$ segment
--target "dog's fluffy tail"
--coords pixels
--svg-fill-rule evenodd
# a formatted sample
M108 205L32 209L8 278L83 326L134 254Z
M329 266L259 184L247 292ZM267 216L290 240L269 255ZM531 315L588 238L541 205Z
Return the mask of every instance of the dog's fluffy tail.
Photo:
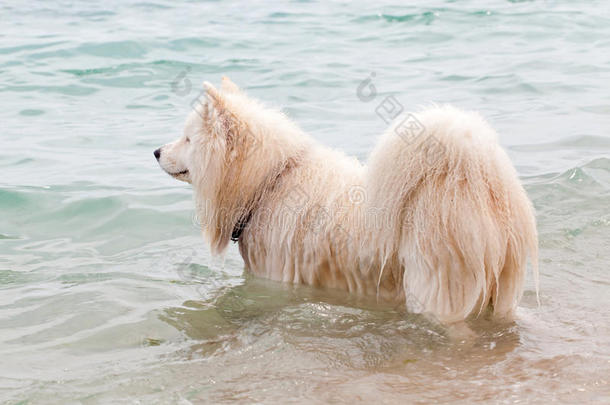
M384 213L390 220L373 231L374 246L381 248L375 252L382 264L397 260L404 269L404 286L409 310L433 314L443 323L457 322L477 314L490 305L496 317L511 319L522 295L525 278L527 256L531 258L537 289L537 235L533 208L508 157L498 144L495 132L478 114L443 106L399 117L385 135L371 156L366 184L369 209Z

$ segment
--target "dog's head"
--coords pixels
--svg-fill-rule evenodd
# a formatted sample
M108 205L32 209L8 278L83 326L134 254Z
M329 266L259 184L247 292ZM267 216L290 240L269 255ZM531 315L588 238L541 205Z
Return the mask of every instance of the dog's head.
M193 110L188 116L182 136L170 143L164 145L154 151L154 155L162 169L167 173L178 180L193 183L193 173L197 173L196 167L202 165L202 158L211 156L204 156L206 151L215 151L217 155L224 148L226 139L230 131L236 132L234 127L235 117L228 117L231 113L225 107L225 94L237 94L239 91L238 87L224 76L220 93L211 83L204 82L204 90L193 103Z
M285 163L287 159L297 154L307 139L284 115L275 110L263 107L258 101L249 98L233 83L227 78L223 78L222 85L218 91L212 84L205 82L203 93L187 119L183 135L175 141L155 150L154 154L163 170L175 178L192 184L199 210L198 215L215 251L222 250L229 239L239 213L249 210L256 195Z

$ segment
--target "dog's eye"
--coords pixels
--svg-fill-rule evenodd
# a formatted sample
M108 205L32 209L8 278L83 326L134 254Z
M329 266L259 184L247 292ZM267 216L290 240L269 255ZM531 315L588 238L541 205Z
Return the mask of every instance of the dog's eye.
M187 137L185 139L187 143L190 143L190 139L191 138Z

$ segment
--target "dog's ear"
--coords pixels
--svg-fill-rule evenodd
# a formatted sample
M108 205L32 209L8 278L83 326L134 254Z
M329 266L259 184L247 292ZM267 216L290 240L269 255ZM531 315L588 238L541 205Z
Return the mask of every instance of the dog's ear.
M221 87L221 91L228 93L237 93L240 91L239 87L226 76L223 76L222 79Z
M228 144L232 144L234 140L238 135L242 124L231 109L222 93L217 90L212 84L206 81L203 85L206 91L206 95L212 107L208 116L208 107L206 106L205 115L209 117L206 121L206 123L211 131L217 135L225 137Z
M216 110L221 111L224 109L224 101L222 96L218 90L209 82L206 81L202 84L206 92L206 95L213 105Z

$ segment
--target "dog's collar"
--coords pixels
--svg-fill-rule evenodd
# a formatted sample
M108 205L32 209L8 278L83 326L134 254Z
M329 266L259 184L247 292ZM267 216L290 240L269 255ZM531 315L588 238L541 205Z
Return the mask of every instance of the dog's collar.
M232 231L231 237L231 241L235 242L239 242L238 241L245 228L250 220L252 215L252 211L249 211L247 215L239 219Z
M283 164L284 166L276 176L274 180L267 186L265 192L261 192L258 197L260 200L260 196L265 194L269 191L273 190L278 182L280 178L284 176L298 164L298 157L296 158L290 158L286 160ZM232 231L231 236L231 241L238 242L244 230L247 226L252 217L255 208L253 208L238 220Z

